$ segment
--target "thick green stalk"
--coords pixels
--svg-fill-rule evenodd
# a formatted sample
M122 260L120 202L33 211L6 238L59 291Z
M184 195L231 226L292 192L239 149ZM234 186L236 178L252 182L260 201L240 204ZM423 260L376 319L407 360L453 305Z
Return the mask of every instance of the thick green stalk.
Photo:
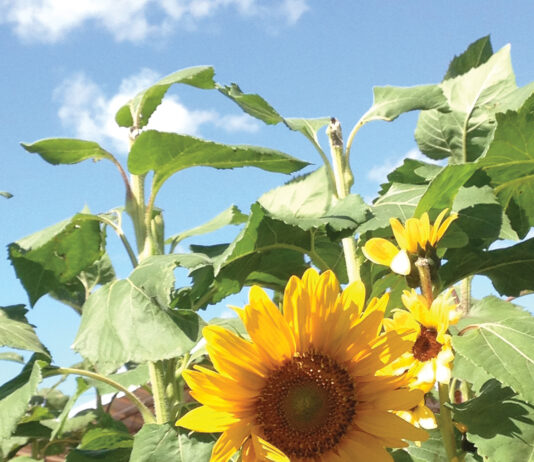
M420 257L415 263L415 265L418 270L419 275L420 279L420 285L422 293L427 300L429 308L433 301L433 293L430 268L430 263L428 259Z
M463 316L467 315L471 307L471 289L473 276L469 276L461 281L460 305L462 312Z
M44 375L47 377L57 375L70 375L68 374L83 376L96 380L111 386L119 391L123 392L138 409L143 417L145 423L155 423L154 416L144 403L141 402L138 397L121 384L109 378L98 373L81 369L69 368L53 368Z
M338 199L343 199L349 194L353 181L353 176L350 167L347 162L343 150L343 143L341 127L338 121L333 117L327 130L327 134L329 138L331 155L333 163L333 169L335 181L336 191ZM361 279L360 274L360 264L357 258L356 251L356 246L353 235L342 239L344 254L349 282L353 282Z
M156 424L163 424L170 421L170 416L169 405L166 392L165 373L165 364L161 361L157 361L153 362L149 362L149 372L154 400L154 405L156 416Z

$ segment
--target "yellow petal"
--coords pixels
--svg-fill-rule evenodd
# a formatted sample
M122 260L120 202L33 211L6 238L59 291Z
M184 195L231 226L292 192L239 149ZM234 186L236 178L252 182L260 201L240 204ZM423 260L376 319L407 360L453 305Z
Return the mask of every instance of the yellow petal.
M422 248L426 248L426 243L429 242L430 237L431 233L431 228L428 213L424 212L419 220L419 238L420 238L419 242Z
M377 399L372 403L377 409L384 410L409 410L415 407L424 397L424 393L419 390L398 389L377 395Z
M366 291L365 286L362 281L358 280L348 285L344 290L342 294L341 301L344 309L348 310L357 315L359 315L363 310L365 302Z
M290 462L290 460L284 453L274 446L254 433L252 433L252 441L255 453L258 461L283 462Z
M390 266L393 271L398 274L402 275L406 275L410 274L411 270L411 263L407 253L405 250L401 250L392 260Z
M221 435L213 447L210 462L228 462L231 456L237 452L241 447L250 433L250 426L240 423L236 423L225 431Z
M405 227L406 231L405 233L407 244L406 250L413 254L417 253L418 247L422 240L422 237L420 231L420 223L418 219L414 218L409 218L406 222Z
M436 219L432 227L430 238L430 242L434 247L435 243L439 240L438 237L438 232L442 221L449 209L447 208L443 210L442 210Z
M373 238L367 241L362 250L366 258L375 263L387 266L390 266L392 261L399 252L399 249L391 242L382 238Z
M378 437L407 439L413 441L424 441L428 439L428 435L426 431L415 427L401 418L391 413L385 411L367 410L360 410L355 417L355 422L362 430Z
M370 461L375 462L394 462L392 457L379 442L378 440L362 432L353 432L347 436L339 446L339 451L342 455L344 460L356 462L366 462Z
M198 432L205 432L209 433L214 432L223 432L239 420L237 417L230 413L214 410L206 406L200 406L190 411L176 422L176 425Z
M258 348L265 362L268 362L271 367L276 367L282 360L292 357L295 351L295 342L293 334L284 318L276 306L262 289L257 286L253 286L250 291L250 304L246 306L245 311L239 314L253 342Z
M409 244L406 233L406 229L404 227L399 221L399 220L395 218L391 218L390 223L395 239L401 249L408 250L408 246Z

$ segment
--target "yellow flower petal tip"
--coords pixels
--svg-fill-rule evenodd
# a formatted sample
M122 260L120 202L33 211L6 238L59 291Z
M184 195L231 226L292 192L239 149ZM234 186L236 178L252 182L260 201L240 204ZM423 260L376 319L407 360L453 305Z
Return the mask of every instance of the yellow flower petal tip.
M421 393L404 389L405 380L378 372L409 351L411 344L393 333L379 334L387 297L374 302L372 307L353 307L364 303L360 287L352 286L345 295L332 271L320 276L315 270L308 270L301 280L293 276L286 287L282 312L256 287L245 310L239 313L252 341L247 341L219 328L205 328L208 353L216 370L202 367L184 374L192 395L203 405L191 411L179 420L176 424L198 431L222 433L213 450L211 461L225 461L241 448L243 462L265 460L280 462L304 460L350 462L360 460L389 460L386 447L404 444L405 439L424 439L426 433L392 414L415 405L421 398Z

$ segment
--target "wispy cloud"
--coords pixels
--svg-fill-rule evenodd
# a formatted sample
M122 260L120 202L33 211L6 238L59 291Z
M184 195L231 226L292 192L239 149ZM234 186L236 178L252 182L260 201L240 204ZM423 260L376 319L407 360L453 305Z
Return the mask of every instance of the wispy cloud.
M153 83L161 76L149 69L144 69L137 74L124 79L115 94L108 96L103 89L83 73L79 73L63 81L54 91L54 96L60 105L58 115L64 126L78 138L96 141L104 145L110 145L115 151L128 152L128 130L118 126L115 121L115 115L119 108L139 92ZM246 114L238 115L222 115L214 110L199 110L189 109L175 96L167 96L151 117L147 128L198 136L202 125L209 124L229 132L243 131L252 132L259 130L258 122Z
M372 181L379 183L384 183L387 179L387 175L395 169L403 164L404 159L408 158L422 161L440 164L423 155L417 148L413 148L403 156L398 158L387 158L379 165L372 167L367 174L367 178Z
M91 22L111 33L117 41L128 41L137 42L153 35L164 35L184 25L194 27L207 18L211 18L227 10L235 10L241 17L259 19L263 23L273 23L289 25L295 24L309 8L307 0L126 0L0 0L0 5L3 10L0 21L11 25L18 36L27 41L56 42L64 38L73 30Z

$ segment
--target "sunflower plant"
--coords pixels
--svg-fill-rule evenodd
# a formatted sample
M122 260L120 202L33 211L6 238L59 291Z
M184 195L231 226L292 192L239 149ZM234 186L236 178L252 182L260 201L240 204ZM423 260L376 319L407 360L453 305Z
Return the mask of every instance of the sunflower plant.
M100 159L115 167L125 191L125 204L97 214L86 210L8 246L9 259L33 306L46 294L73 308L81 316L73 347L84 359L77 365L57 365L28 322L22 305L0 308L0 339L2 346L34 353L26 359L9 351L0 358L24 362L21 373L0 387L0 460L41 460L59 454L69 462L97 460L145 462L165 460L204 462L479 461L526 461L532 458L534 435L534 317L519 305L534 288L534 240L529 232L534 224L533 142L534 84L516 86L508 46L494 53L487 36L453 59L443 80L433 85L373 88L374 102L346 135L336 118L286 118L260 96L216 81L213 67L201 66L178 70L138 94L117 111L115 122L129 134L130 149L126 163L93 141L52 137L21 145L53 166ZM317 168L280 150L259 146L223 144L182 134L147 129L148 121L171 87L184 85L220 95L268 125L280 124L309 139L323 164ZM158 192L173 175L197 166L221 169L258 168L275 175L307 171L263 195L244 212L233 205L202 226L167 234L164 211L158 207ZM356 163L351 157L354 138L371 121L392 121L409 111L420 111L414 138L427 161L408 159L391 173L375 199L368 203L353 191ZM250 301L230 319L204 319L203 309L244 290ZM135 431L119 422L102 396L110 392L125 396L143 424ZM232 224L240 229L232 242L184 248L183 241ZM68 374L77 376L77 390L70 398L40 387L42 379L56 377L59 384ZM132 268L126 278L117 277L109 241L117 238ZM98 397L94 408L72 415L76 400L91 387ZM472 297L472 285L486 277L500 296ZM175 269L187 270L188 279L177 278ZM24 447L33 457L19 458ZM325 128L328 142L320 142Z

